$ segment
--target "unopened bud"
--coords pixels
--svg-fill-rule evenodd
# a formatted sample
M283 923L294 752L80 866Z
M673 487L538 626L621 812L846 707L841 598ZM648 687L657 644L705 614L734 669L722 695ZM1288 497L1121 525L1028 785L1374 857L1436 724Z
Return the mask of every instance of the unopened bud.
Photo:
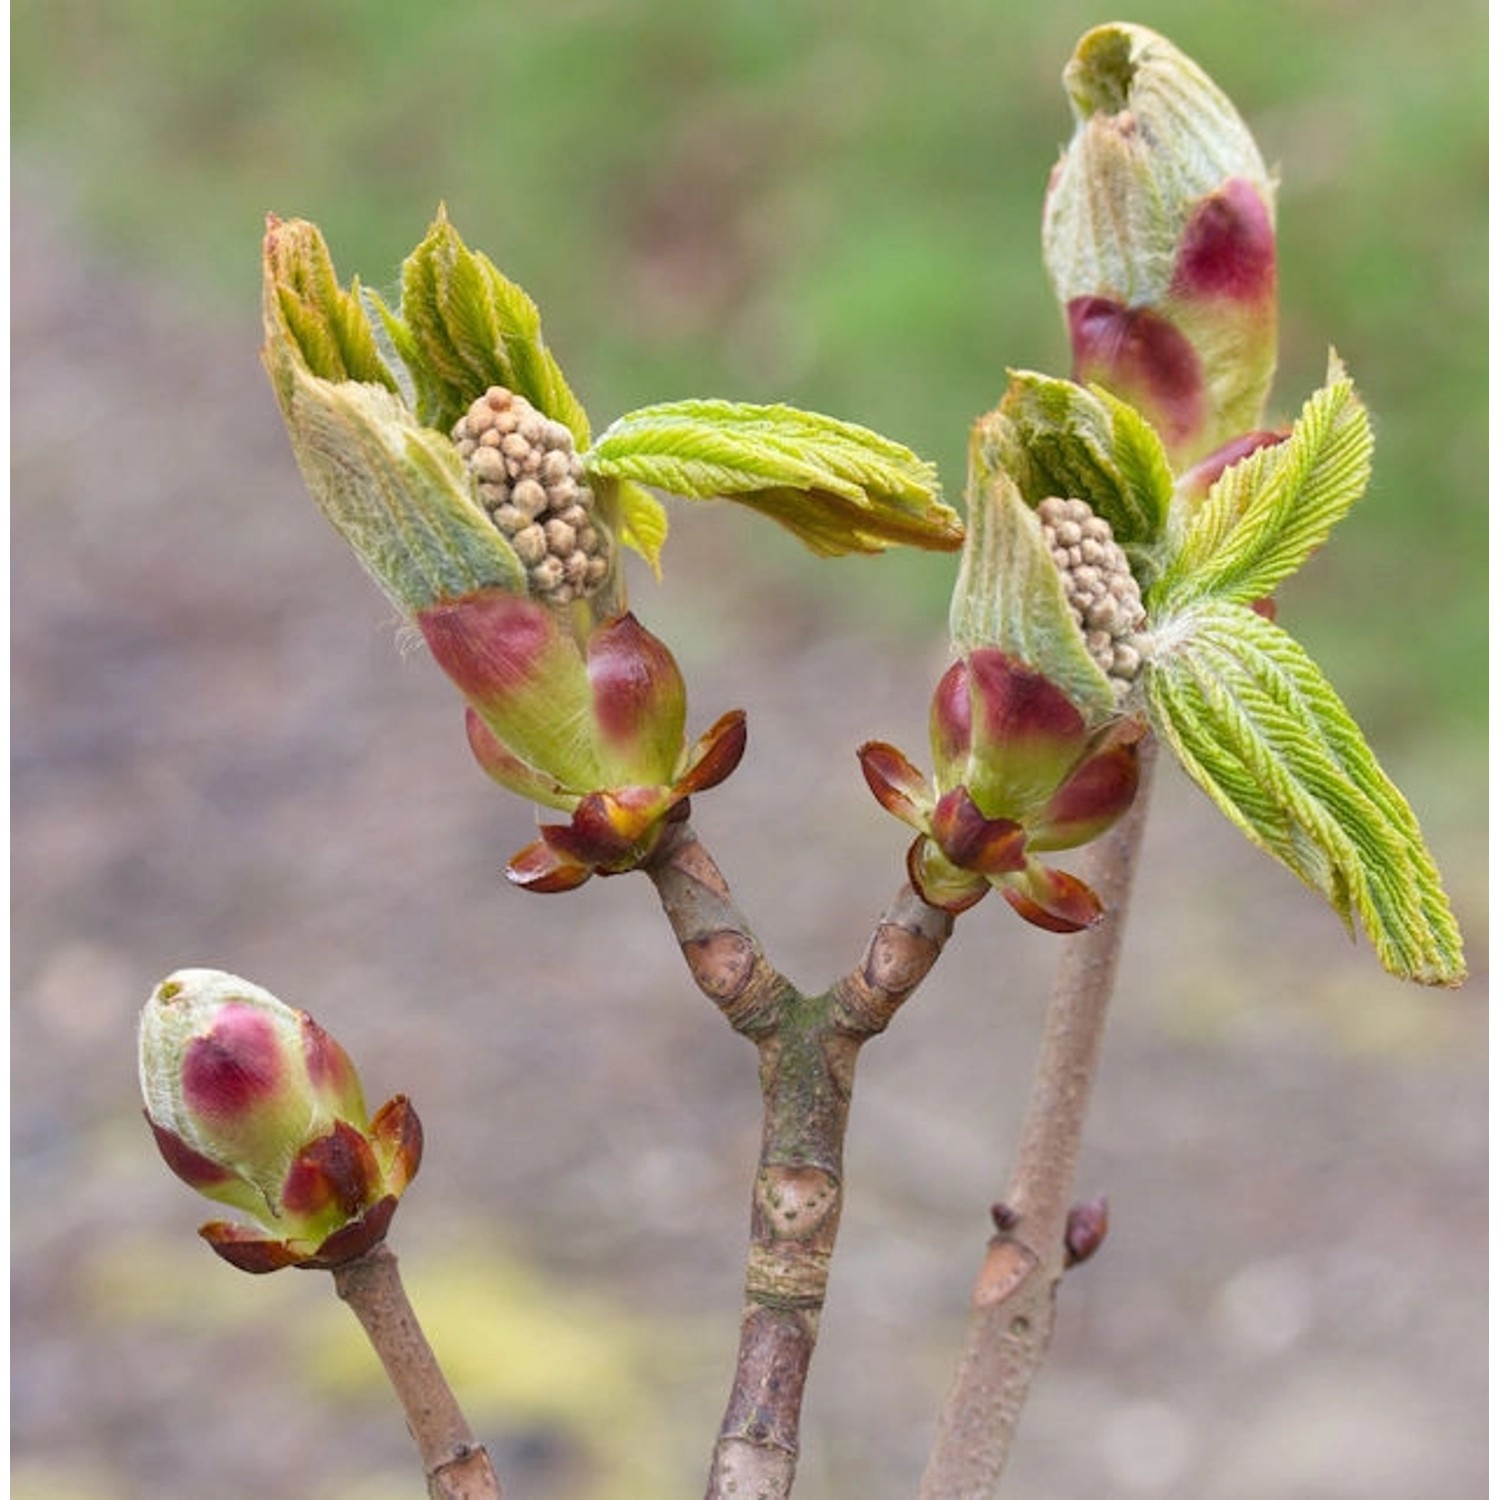
M930 904L958 913L979 901L993 884L1024 919L1053 932L1076 932L1096 922L1103 912L1097 897L1082 881L1033 857L1039 852L1077 847L1108 829L1129 807L1138 788L1140 721L1120 718L1094 729L1067 695L1046 676L996 649L975 649L950 667L933 694L930 721L935 776L930 784L894 746L871 741L858 752L866 781L884 808L920 833L908 852L907 871L915 890Z
M1143 27L1116 23L1095 28L1082 38L1063 75L1078 127L1049 184L1043 224L1044 259L1068 324L1077 380L1102 384L1141 410L1157 428L1176 466L1184 466L1239 433L1259 425L1276 362L1276 262L1273 183L1251 134L1227 97L1200 68L1164 38Z
M168 1167L202 1195L252 1214L271 1234L223 1223L205 1225L200 1232L221 1256L248 1271L267 1271L291 1264L327 1266L363 1253L383 1238L397 1200L418 1168L421 1151L421 1126L404 1097L395 1098L369 1119L358 1076L345 1051L310 1017L248 981L216 970L185 969L158 984L141 1015L139 1035L140 1078L149 1122Z
M1070 1267L1083 1263L1097 1253L1107 1234L1109 1223L1108 1199L1101 1195L1093 1199L1074 1205L1068 1213L1065 1231L1066 1264Z

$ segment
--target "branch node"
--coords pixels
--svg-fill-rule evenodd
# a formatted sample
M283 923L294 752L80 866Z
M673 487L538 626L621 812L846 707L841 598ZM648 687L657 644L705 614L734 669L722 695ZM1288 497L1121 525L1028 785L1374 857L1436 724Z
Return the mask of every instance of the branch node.
M973 1291L973 1304L976 1309L992 1307L1014 1295L1039 1267L1041 1261L1032 1249L1017 1239L999 1237L991 1240Z
M739 997L749 982L755 970L757 953L754 943L743 934L729 930L722 930L683 942L682 950L695 983L706 996L722 1007Z

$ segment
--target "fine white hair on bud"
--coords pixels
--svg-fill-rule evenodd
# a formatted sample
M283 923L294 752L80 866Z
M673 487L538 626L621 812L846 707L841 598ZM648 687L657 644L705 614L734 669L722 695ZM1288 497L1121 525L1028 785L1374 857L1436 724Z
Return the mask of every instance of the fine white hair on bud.
M475 482L480 501L499 530L508 538L525 568L531 591L549 604L564 605L596 593L609 575L610 537L595 515L593 493L587 485L571 432L564 424L550 420L523 397L496 385L471 404L450 433Z
M1146 612L1125 552L1114 539L1110 523L1080 498L1048 497L1036 507L1045 541L1061 576L1068 603L1083 635L1089 654L1114 685L1117 698L1123 698L1138 675L1143 661Z

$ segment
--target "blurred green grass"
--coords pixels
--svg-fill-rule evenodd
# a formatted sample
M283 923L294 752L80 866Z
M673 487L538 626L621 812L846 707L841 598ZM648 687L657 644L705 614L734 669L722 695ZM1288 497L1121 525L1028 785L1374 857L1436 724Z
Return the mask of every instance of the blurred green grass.
M795 401L878 427L936 459L956 496L968 422L1000 394L1007 365L1064 369L1063 337L1037 254L1040 190L1071 125L1057 78L1078 33L1110 15L1076 0L1040 8L1015 0L826 4L459 0L425 8L379 0L231 0L205 7L160 0L24 0L13 8L13 138L19 159L51 177L117 262L178 285L184 297L254 312L262 214L307 215L325 228L342 271L387 286L438 203L541 303L550 339L599 426L627 407L694 393ZM1330 549L1285 590L1281 608L1384 747L1436 737L1479 750L1484 732L1486 466L1486 12L1477 0L1437 0L1420 9L1383 0L1214 5L1155 0L1122 13L1168 33L1231 92L1280 171L1284 345L1277 408L1289 416L1321 376L1328 344L1336 343L1377 417L1376 485ZM863 621L941 627L951 561L910 556L827 569L740 517L747 550L814 589L837 590Z

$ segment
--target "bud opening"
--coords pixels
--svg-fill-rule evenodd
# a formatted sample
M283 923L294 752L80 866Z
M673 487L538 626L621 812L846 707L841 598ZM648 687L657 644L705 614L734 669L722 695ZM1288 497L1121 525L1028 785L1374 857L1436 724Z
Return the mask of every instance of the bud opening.
M609 533L595 509L595 496L587 484L571 431L562 423L549 419L522 396L493 385L457 420L451 436L474 482L479 499L493 523L511 543L526 569L530 592L550 604L560 606L591 597L601 589L609 576L612 557Z

